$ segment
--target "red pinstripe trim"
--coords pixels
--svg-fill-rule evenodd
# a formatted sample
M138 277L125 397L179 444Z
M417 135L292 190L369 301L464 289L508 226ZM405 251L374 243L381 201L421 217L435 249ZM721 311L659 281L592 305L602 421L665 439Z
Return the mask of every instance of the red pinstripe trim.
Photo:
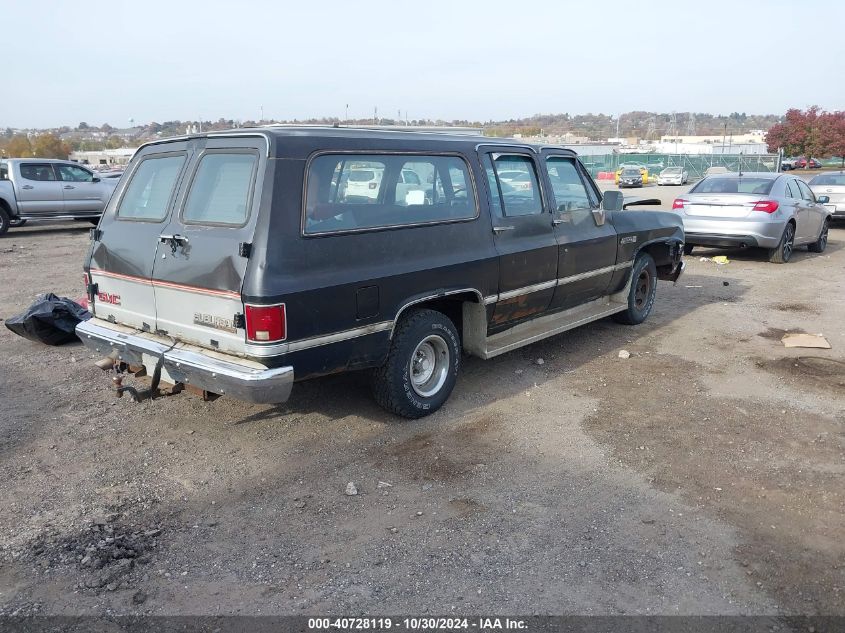
M211 289L159 280L152 280L148 278L111 272L93 268L89 270L91 275L96 275L138 283L155 287L160 287L187 291L196 293L229 298L240 299L241 297L240 293L231 291Z

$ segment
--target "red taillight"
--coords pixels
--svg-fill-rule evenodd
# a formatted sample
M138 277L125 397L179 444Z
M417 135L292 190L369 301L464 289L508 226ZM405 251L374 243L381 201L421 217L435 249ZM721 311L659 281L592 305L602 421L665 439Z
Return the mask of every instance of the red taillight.
M87 291L90 284L89 274L86 271L83 276L83 281L84 289Z
M678 209L684 209L684 204L689 201L687 201L679 198L674 200L672 207L673 210Z
M773 213L777 211L779 207L778 202L773 200L764 200L758 202L754 205L753 210L758 211L762 211L768 213Z
M245 305L245 315L247 339L253 342L276 342L286 340L286 319L285 304L272 306L261 306Z

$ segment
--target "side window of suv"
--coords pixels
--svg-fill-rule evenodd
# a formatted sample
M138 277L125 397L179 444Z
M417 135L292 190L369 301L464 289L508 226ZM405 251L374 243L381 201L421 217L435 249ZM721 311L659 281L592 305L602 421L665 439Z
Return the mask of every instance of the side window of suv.
M493 211L499 216L512 217L539 214L543 213L543 208L538 179L531 157L515 154L502 154L492 153L485 161Z
M206 153L201 159L194 175L185 205L182 219L187 223L219 224L237 226L242 226L248 217L257 160L255 153L214 153Z
M135 170L117 209L117 219L160 221L167 216L177 180L185 161L185 154L176 154L143 159Z
M308 164L306 176L303 233L307 235L326 234L475 219L479 215L468 165L462 157L447 155L356 154L318 154Z
M53 168L51 164L45 164L27 163L20 165L21 176L27 180L38 181L55 181L56 177Z
M546 167L552 187L556 209L561 212L574 210L591 208L591 200L577 170L573 159L558 157L550 157L546 162Z

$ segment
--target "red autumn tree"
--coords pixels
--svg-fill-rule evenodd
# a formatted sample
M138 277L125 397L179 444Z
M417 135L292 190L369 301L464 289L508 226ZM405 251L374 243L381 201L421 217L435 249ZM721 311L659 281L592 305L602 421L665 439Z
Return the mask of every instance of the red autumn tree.
M766 141L769 151L775 152L781 147L787 155L802 155L819 158L834 156L845 158L845 112L824 112L816 105L805 111L793 108L787 111L782 122L771 127L766 136Z

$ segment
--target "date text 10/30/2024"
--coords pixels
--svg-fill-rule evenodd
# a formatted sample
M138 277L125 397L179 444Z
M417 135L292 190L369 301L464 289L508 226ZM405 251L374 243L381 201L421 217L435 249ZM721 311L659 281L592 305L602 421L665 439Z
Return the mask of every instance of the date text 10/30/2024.
M342 617L338 618L308 618L308 630L325 630L329 631L344 630L364 631L369 630L390 630L394 629L411 631L430 630L471 630L484 631L507 630L524 630L528 628L525 620L519 619L491 617L464 618L456 617L418 617L399 618L377 617Z

